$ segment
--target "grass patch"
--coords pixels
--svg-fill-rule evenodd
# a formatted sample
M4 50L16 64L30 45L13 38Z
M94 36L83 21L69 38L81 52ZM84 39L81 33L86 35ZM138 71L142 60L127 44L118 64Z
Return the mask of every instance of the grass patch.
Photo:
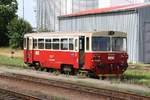
M129 65L128 69L150 69L150 64L137 63L133 64L134 63L129 63Z
M26 68L27 67L24 63L23 59L21 58L13 58L6 56L0 55L0 64L3 65L17 66L19 67Z
M51 100L68 100L66 98L62 97L53 96L52 95Z
M150 72L148 71L133 69L129 69L124 73L123 80L125 82L127 82L133 84L137 84L144 85L150 87Z
M14 52L13 56L19 58L23 58L23 50L19 49L12 49L8 47L1 47L0 50L0 55L10 57L12 56L11 52Z

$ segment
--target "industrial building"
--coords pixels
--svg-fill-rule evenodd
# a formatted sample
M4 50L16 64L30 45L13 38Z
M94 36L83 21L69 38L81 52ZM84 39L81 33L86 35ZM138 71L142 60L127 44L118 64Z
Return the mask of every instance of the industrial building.
M107 31L111 30L116 31L122 31L127 33L128 35L128 47L129 61L135 62L139 62L150 63L150 12L150 4L145 4L141 3L143 4L134 4L122 6L118 6L105 8L101 8L90 10L82 11L77 13L65 15L59 17L59 31L71 32L74 31Z
M99 8L115 6L120 5L130 4L137 3L142 3L150 1L148 0L36 0L37 4L37 8L36 13L37 11L37 18L36 16L37 22L37 29L41 31L59 31L59 23L57 17L61 15L69 14L77 12L84 10Z

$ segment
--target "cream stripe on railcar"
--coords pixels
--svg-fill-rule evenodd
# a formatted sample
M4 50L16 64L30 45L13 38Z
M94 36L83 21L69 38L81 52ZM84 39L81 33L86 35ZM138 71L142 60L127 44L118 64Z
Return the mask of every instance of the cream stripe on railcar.
M110 36L108 33L110 32L108 31L102 31L100 32L71 32L73 33L67 32L69 33L61 32L48 32L42 33L44 32L38 33L29 33L25 34L25 37L30 37L28 36L35 37L48 37L46 36L51 37L58 37L67 36L72 37L76 36L74 37L78 36L82 36L83 35L88 37L91 36ZM114 37L120 36L118 37L126 37L127 35L127 33L121 32L115 32L115 34L114 35L110 35Z

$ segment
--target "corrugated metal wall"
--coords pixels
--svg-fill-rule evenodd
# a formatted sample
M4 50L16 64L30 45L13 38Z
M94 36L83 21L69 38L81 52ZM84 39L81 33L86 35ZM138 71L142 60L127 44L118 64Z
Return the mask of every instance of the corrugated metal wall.
M69 14L75 12L76 12L87 9L97 8L98 6L98 0L37 0L37 26L38 30L44 31L48 30L46 31L58 31L59 29L58 30L59 23L57 17L61 15Z
M58 28L59 24L58 26L59 23L57 17L61 15L67 14L67 1L69 0L37 0L37 26L38 30L45 31L56 31L60 30Z
M139 57L140 61L144 62L145 63L150 63L150 12L149 14L150 10L150 7L147 7L139 9L140 21L140 25L139 27L140 31L139 42L140 40L139 45Z
M139 60L138 57L138 49L136 48L139 48L138 41L138 34L139 36L138 27L138 17L139 19L138 13L135 12L135 11L132 11L128 12L122 12L116 13L104 14L100 14L92 15L82 16L67 18L60 18L60 31L94 31L109 31L111 30L116 31L120 31L127 32L128 34L128 46L129 60L137 62Z

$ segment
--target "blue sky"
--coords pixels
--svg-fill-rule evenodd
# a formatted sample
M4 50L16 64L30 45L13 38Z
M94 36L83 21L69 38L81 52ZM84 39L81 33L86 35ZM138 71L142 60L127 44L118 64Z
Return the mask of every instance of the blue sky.
M36 13L34 11L36 7L36 0L24 0L24 19L28 21L33 27L36 27ZM18 10L17 14L22 18L23 18L23 0L17 0L19 5L18 6Z

